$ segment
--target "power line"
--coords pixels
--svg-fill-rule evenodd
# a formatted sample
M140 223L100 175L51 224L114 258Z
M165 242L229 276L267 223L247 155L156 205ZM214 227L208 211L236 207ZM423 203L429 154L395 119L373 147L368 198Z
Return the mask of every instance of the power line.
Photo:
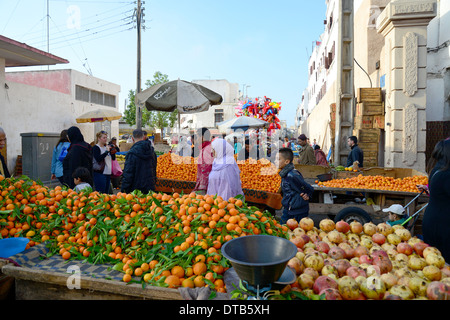
M101 39L105 38L109 36L114 35L128 31L133 29L133 27L132 27L119 31L115 31L111 33L106 34L99 37L94 38L86 39L80 42L86 42ZM53 50L57 50L68 47L66 46L61 46L53 49ZM67 46L71 46L70 44Z
M81 62L82 64L90 75L92 75L92 71L90 69L86 68L85 63L84 65L82 60L83 59L81 59L73 48L70 44L69 42L69 45L74 53ZM50 17L49 17L53 24L54 23L56 25L52 18ZM87 60L87 58L85 55L85 60Z
M64 33L60 36L53 38L49 39L52 41L56 41L56 43L59 43L59 39L63 39L62 38L66 39L66 37L73 37L79 35L80 33L84 33L91 32L97 29L112 25L116 23L119 23L126 20L132 18L130 17L126 17L109 23L108 23L98 26L86 29L82 31L77 31L70 34L64 34ZM32 47L33 46L37 46L42 45L43 40L39 42L31 42ZM114 27L119 27L125 25L127 24L121 24L121 25L116 26ZM128 24L132 23L132 21L131 21L127 23ZM101 30L97 32L101 32L103 30ZM92 33L95 34L96 32Z
M20 0L16 2L16 6L14 8L7 21L2 31L2 33L4 32L6 28L14 14L14 13L16 10L21 1L22 0Z
M127 14L132 13L133 9L127 11L118 13L111 16L109 16L105 18L98 18L101 14L98 14L94 16L92 16L92 18L96 18L98 19L92 22L84 23L83 22L83 26L89 26L96 23L109 20L109 19L114 18L118 16ZM55 25L55 26L58 30L58 32L52 32L52 34L58 34L66 32L66 31L58 29L67 26L65 25ZM31 35L36 34L42 32L38 30L36 31L27 33L27 35ZM33 40L37 38L39 38L39 36L34 36L31 38L27 39L28 42ZM83 19L83 21L89 20L89 18L85 18L87 19ZM38 23L44 19L45 17L38 22Z

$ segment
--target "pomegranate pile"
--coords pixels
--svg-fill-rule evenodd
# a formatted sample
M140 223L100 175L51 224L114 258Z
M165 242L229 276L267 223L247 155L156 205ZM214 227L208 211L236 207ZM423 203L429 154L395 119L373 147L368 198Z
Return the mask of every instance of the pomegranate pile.
M386 223L375 224L371 222L363 224L354 221L349 224L343 221L335 222L329 219L322 220L319 224L319 228L315 227L312 219L304 218L298 222L292 219L287 222L289 238L298 248L298 254L288 262L288 266L295 270L298 280L283 291L299 291L306 296L320 295L327 300L450 300L450 267L445 261L441 253L438 249L427 244L416 236L412 236L409 230L399 225L390 226Z

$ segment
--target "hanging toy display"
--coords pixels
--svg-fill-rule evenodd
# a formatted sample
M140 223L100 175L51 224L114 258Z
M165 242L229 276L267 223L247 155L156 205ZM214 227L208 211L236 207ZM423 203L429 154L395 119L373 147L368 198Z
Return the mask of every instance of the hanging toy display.
M244 116L254 117L255 118L260 119L269 123L269 130L276 130L281 129L280 121L278 117L279 113L281 110L281 102L273 102L272 99L268 98L265 95L264 98L256 98L253 100L240 101L235 114L237 117Z

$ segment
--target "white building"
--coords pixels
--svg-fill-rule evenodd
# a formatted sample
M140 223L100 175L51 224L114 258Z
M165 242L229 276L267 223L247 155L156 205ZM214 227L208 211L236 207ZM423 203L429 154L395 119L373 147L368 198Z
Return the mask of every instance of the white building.
M215 106L211 106L208 111L194 114L184 114L180 116L181 128L185 130L190 130L204 127L212 129L212 128L216 128L218 123L234 118L237 111L236 109L239 105L240 93L238 83L231 83L226 80L193 80L192 82L203 86L218 93L222 96L223 100L222 104Z
M324 30L312 51L308 65L308 84L303 95L302 100L297 111L298 125L298 134L305 133L311 140L323 141L321 147L327 152L330 145L329 121L330 113L330 105L336 101L336 92L335 88L337 76L336 55L336 48L338 36L338 26L337 21L339 8L336 4L336 0L326 0L327 8L324 23ZM305 122L312 115L313 120Z
M118 110L118 95L120 91L120 86L71 69L40 71L5 72L5 68L21 66L31 66L64 63L69 61L51 55L8 38L0 36L0 47L6 50L0 50L0 126L5 130L7 137L7 153L8 167L12 172L18 155L22 155L21 133L35 132L50 133L58 133L72 126L79 126L88 144L94 140L95 133L101 130L106 130L112 136L118 136L118 121L99 123L76 124L76 118L86 112L100 108L112 108Z

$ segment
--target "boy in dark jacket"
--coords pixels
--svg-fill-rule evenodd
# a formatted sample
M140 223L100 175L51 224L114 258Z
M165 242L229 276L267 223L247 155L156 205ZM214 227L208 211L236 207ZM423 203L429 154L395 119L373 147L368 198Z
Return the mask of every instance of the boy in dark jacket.
M134 143L130 150L126 154L125 164L122 176L122 186L121 188L122 192L130 193L136 190L140 190L144 195L155 190L157 158L153 147L142 130L136 129L133 133L133 139Z
M309 200L312 196L314 191L313 187L306 182L299 171L295 169L293 162L294 157L293 152L290 148L283 148L278 151L277 160L278 168L282 170L279 173L282 179L281 183L283 212L281 219L281 223L284 224L290 219L295 219L298 223L303 218L308 216L309 212Z

